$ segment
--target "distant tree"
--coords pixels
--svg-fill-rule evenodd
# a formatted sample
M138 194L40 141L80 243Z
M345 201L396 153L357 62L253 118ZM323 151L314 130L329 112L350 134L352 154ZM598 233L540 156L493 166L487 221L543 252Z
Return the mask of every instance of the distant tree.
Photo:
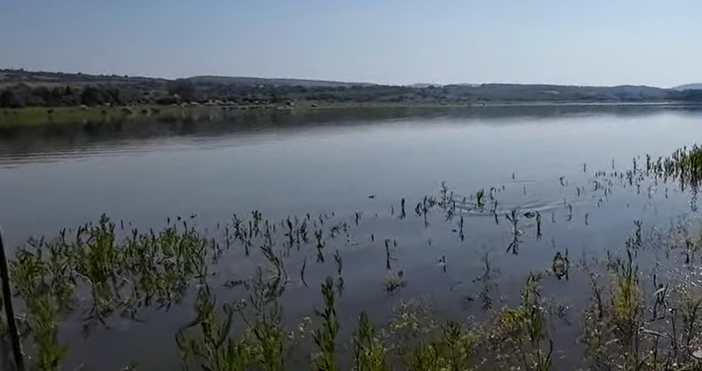
M670 99L683 101L694 102L702 102L702 90L694 90L674 91L670 93Z
M24 106L24 104L13 90L9 89L5 89L0 94L0 107L19 108Z
M122 93L120 89L116 87L111 88L106 88L103 92L103 98L105 101L105 103L109 103L115 105L121 105L126 103L122 97Z
M105 99L104 99L102 91L98 88L93 86L88 86L84 88L80 95L80 102L85 105L90 106L100 105L105 103Z
M170 105L178 103L178 100L172 96L167 96L169 97L163 97L157 98L155 102L158 104L163 105Z
M196 97L196 91L195 87L191 82L182 80L177 80L168 83L166 87L169 95L175 95L179 96L182 100L189 101L194 101Z

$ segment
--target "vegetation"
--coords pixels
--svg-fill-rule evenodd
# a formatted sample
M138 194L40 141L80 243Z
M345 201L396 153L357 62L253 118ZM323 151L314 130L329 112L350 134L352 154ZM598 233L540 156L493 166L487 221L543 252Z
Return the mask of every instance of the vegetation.
M394 370L552 370L564 368L606 370L702 370L702 291L689 276L661 276L640 270L640 257L657 248L668 252L682 249L688 255L685 272L700 272L694 255L702 241L702 233L669 236L665 245L648 244L640 221L620 249L609 250L604 258L571 263L567 252L557 252L548 270L528 274L516 300L491 303L494 272L488 255L485 259L485 273L477 280L485 287L480 296L485 303L483 319L466 318L460 321L442 319L426 301L404 299L389 319L377 325L366 311L360 313L354 327L344 330L338 306L344 294L343 257L340 251L331 249L333 239L364 221L358 211L351 220L335 224L325 215L270 221L254 210L248 218L236 216L216 232L225 234L219 240L193 227L189 219L168 220L163 230L142 232L104 216L96 223L89 223L74 230L63 230L53 239L33 239L16 251L11 263L11 283L16 291L20 322L31 369L46 371L62 370L70 345L60 335L62 322L80 319L87 335L100 327L108 327L117 319L141 320L145 310L166 310L177 305L192 305L193 320L173 335L185 370L260 370L271 371L292 369L389 371ZM307 286L304 272L310 255L320 267L333 264L334 277L329 276L317 285L321 305L310 309L310 317L285 318L282 298L296 280L288 273L298 253L304 256L299 280ZM646 161L646 166L620 174L624 182L646 176L656 179L673 179L696 192L702 169L702 147L677 151L670 157ZM590 282L590 295L577 320L579 324L567 339L555 335L563 311L555 297L550 297L541 290L546 279L566 279L577 270ZM499 216L490 206L495 191L478 191L472 200L457 200L444 184L438 197L426 196L416 204L415 215L427 222L427 214L438 209L442 219L451 221L459 212L456 204L471 205L473 212ZM398 247L395 240L384 240L387 275L384 289L391 295L405 289L412 281L390 266ZM517 254L522 229L529 220L542 220L539 213L514 209L503 216L512 224L510 251ZM221 276L220 263L232 255L256 263L242 268L241 277ZM222 289L234 291L236 299L220 301ZM558 350L575 349L567 360L559 359ZM0 322L0 335L7 336L7 328ZM406 218L403 199L400 219ZM656 265L678 262L656 261ZM441 257L444 270L447 257ZM462 235L463 215L459 222ZM298 323L291 331L289 324Z
M0 127L25 126L33 126L51 124L70 124L101 123L131 120L137 120L147 118L152 119L166 119L205 113L209 111L201 107L190 107L186 108L154 105L143 105L136 107L91 107L65 106L52 108L38 107L27 107L20 109L10 109L0 110Z
M306 80L215 77L208 76L174 80L138 77L32 72L21 70L0 70L0 108L87 106L126 106L156 104L160 105L187 104L211 104L275 108L279 106L288 107L301 104L308 107L320 104L394 104L417 105L427 104L480 105L487 103L514 102L567 102L622 103L679 101L684 102L702 102L702 98L697 90L682 91L641 86L593 87L572 86L497 84L469 85L465 84L438 86L398 86Z

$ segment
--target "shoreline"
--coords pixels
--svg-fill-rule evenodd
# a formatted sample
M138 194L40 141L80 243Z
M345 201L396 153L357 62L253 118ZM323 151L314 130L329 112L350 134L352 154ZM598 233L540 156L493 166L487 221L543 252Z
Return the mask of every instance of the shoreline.
M0 109L0 127L62 124L79 123L97 123L119 119L145 119L174 118L200 115L205 114L209 115L216 112L224 112L228 115L265 113L281 111L286 112L301 113L315 111L341 109L474 109L508 107L566 107L570 106L585 107L637 107L702 107L700 103L679 102L671 101L648 102L497 102L473 103L469 104L461 103L405 103L377 102L363 103L359 102L345 103L335 103L313 102L306 101L293 106L250 106L217 104L213 105L188 105L170 106L149 104L132 106L115 106L109 107L101 106L89 107L81 106L8 108Z

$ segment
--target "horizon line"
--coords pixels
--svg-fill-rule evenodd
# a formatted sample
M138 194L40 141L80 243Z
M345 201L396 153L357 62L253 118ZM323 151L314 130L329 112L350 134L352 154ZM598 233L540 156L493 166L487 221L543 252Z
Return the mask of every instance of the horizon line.
M506 82L456 82L448 83L418 82L406 84L394 84L364 81L356 81L314 78L284 77L247 76L239 75L197 74L184 77L168 77L136 74L136 75L112 73L100 73L70 72L55 70L31 70L23 68L9 68L0 68L0 71L19 71L29 73L51 73L56 74L79 75L96 76L151 79L173 81L204 77L225 78L235 78L269 80L292 80L309 81L333 83L367 85L407 87L412 87L417 85L436 86L442 87L446 86L463 85L471 85L475 86L490 85L539 85L552 86L575 87L600 87L605 88L624 87L628 86L635 87L648 87L662 89L676 89L688 85L702 84L702 83L691 82L671 87L663 87L654 85L638 84L602 85L591 84L555 83L533 82L526 83Z

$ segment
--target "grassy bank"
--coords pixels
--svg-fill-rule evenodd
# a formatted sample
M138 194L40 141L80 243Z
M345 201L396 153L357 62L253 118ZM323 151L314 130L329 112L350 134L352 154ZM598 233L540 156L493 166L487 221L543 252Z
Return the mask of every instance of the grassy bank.
M143 105L141 106L119 107L57 107L53 108L37 107L31 107L16 109L6 109L0 110L0 126L44 125L49 124L85 123L90 122L95 123L125 119L136 120L142 119L176 117L189 114L207 112L215 109L210 107L187 107L171 106Z
M190 117L208 117L212 115L242 115L280 111L290 111L294 113L303 113L312 111L342 109L400 109L405 108L418 109L467 108L502 107L574 106L681 106L681 103L669 102L627 103L570 102L518 102L462 103L428 103L360 102L338 103L303 101L292 107L288 106L260 105L245 106L229 105L199 105L179 106L143 105L124 107L29 107L14 109L0 109L0 127L42 125L77 123L88 123L113 122L117 120L134 120L179 118Z

